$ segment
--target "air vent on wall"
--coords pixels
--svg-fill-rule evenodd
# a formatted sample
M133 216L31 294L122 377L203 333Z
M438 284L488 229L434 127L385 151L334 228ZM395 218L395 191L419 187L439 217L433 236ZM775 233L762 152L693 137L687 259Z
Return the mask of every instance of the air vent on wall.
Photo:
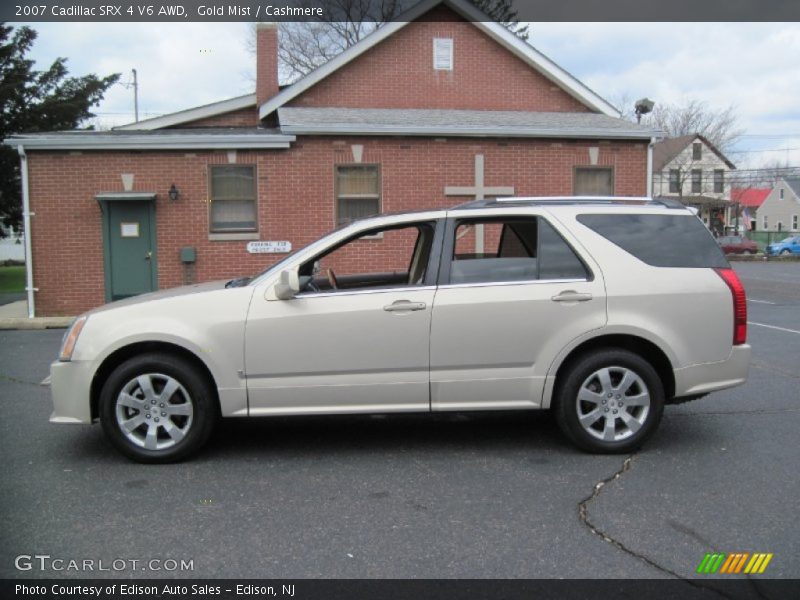
M435 70L453 70L453 38L434 38L433 43L433 66Z

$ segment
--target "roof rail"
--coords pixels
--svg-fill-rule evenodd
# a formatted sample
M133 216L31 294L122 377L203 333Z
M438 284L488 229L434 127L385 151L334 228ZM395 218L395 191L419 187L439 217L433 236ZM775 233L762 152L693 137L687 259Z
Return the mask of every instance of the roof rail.
M502 197L471 201L452 207L454 209L464 209L498 207L505 205L594 205L600 204L613 205L660 205L668 208L681 209L687 208L677 199L660 197L655 198L640 196L531 196L529 197Z

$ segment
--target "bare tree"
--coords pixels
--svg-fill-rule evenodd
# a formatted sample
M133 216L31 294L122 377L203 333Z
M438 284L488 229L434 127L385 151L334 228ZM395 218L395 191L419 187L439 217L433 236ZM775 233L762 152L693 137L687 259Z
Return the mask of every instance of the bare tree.
M690 100L682 104L657 103L652 113L643 117L643 123L653 126L666 132L669 137L678 137L683 135L696 134L702 135L724 153L734 145L745 131L738 126L738 118L733 105L723 109L714 109L705 102L697 100Z
M304 22L280 22L279 27L279 67L281 80L288 83L297 80L325 63L399 15L413 4L413 0L330 0L324 19ZM471 0L476 6L494 20L499 22L525 41L528 36L528 27L519 25L511 0ZM246 43L249 52L255 53L255 23Z

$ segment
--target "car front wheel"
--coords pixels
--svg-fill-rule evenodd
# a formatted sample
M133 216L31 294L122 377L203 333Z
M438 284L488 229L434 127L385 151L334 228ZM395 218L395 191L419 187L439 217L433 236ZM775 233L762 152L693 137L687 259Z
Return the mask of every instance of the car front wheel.
M101 391L99 408L103 429L114 446L129 458L144 463L162 463L182 460L198 450L210 436L217 418L216 400L207 378L190 362L177 356L153 353L134 357L117 366L106 381Z
M573 443L585 451L596 453L624 453L638 448L656 429L663 413L664 399L663 384L651 364L636 354L622 349L605 349L592 352L581 357L569 367L562 381L558 384L554 406L556 418L562 430Z

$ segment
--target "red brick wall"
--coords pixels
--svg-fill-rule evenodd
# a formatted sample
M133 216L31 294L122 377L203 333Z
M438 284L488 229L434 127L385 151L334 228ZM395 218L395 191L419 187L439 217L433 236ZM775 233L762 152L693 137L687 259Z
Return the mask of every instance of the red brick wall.
M249 108L241 109L210 117L193 121L175 126L174 128L224 127L257 127L260 123L257 108L254 106Z
M255 273L282 256L247 254L245 241L208 241L207 165L228 162L226 152L99 152L95 153L29 152L31 194L33 259L37 315L75 314L104 303L104 274L100 208L95 198L96 193L122 190L120 173L134 173L134 190L157 192L158 281L160 289L184 284L186 275L178 256L181 246L196 246L195 282ZM382 164L382 207L385 212L454 205L470 198L444 197L444 186L474 184L474 154L485 154L486 185L513 185L517 195L572 194L573 166L589 163L588 147L598 143L534 140L509 141L458 139L442 141L420 138L370 138L359 139L299 138L290 150L237 152L237 164L257 164L260 239L267 240L289 240L298 249L334 227L334 164L352 161L350 144L364 144L363 161ZM600 143L600 164L614 166L617 195L643 195L646 190L646 144L629 142ZM180 189L180 200L171 203L165 196L172 182ZM380 246L379 240L362 243Z
M440 8L430 12L429 19L411 23L290 102L289 106L459 109L580 112L589 109L476 28L473 24L457 17L450 9ZM433 70L433 37L448 37L454 40L454 68L451 72Z

